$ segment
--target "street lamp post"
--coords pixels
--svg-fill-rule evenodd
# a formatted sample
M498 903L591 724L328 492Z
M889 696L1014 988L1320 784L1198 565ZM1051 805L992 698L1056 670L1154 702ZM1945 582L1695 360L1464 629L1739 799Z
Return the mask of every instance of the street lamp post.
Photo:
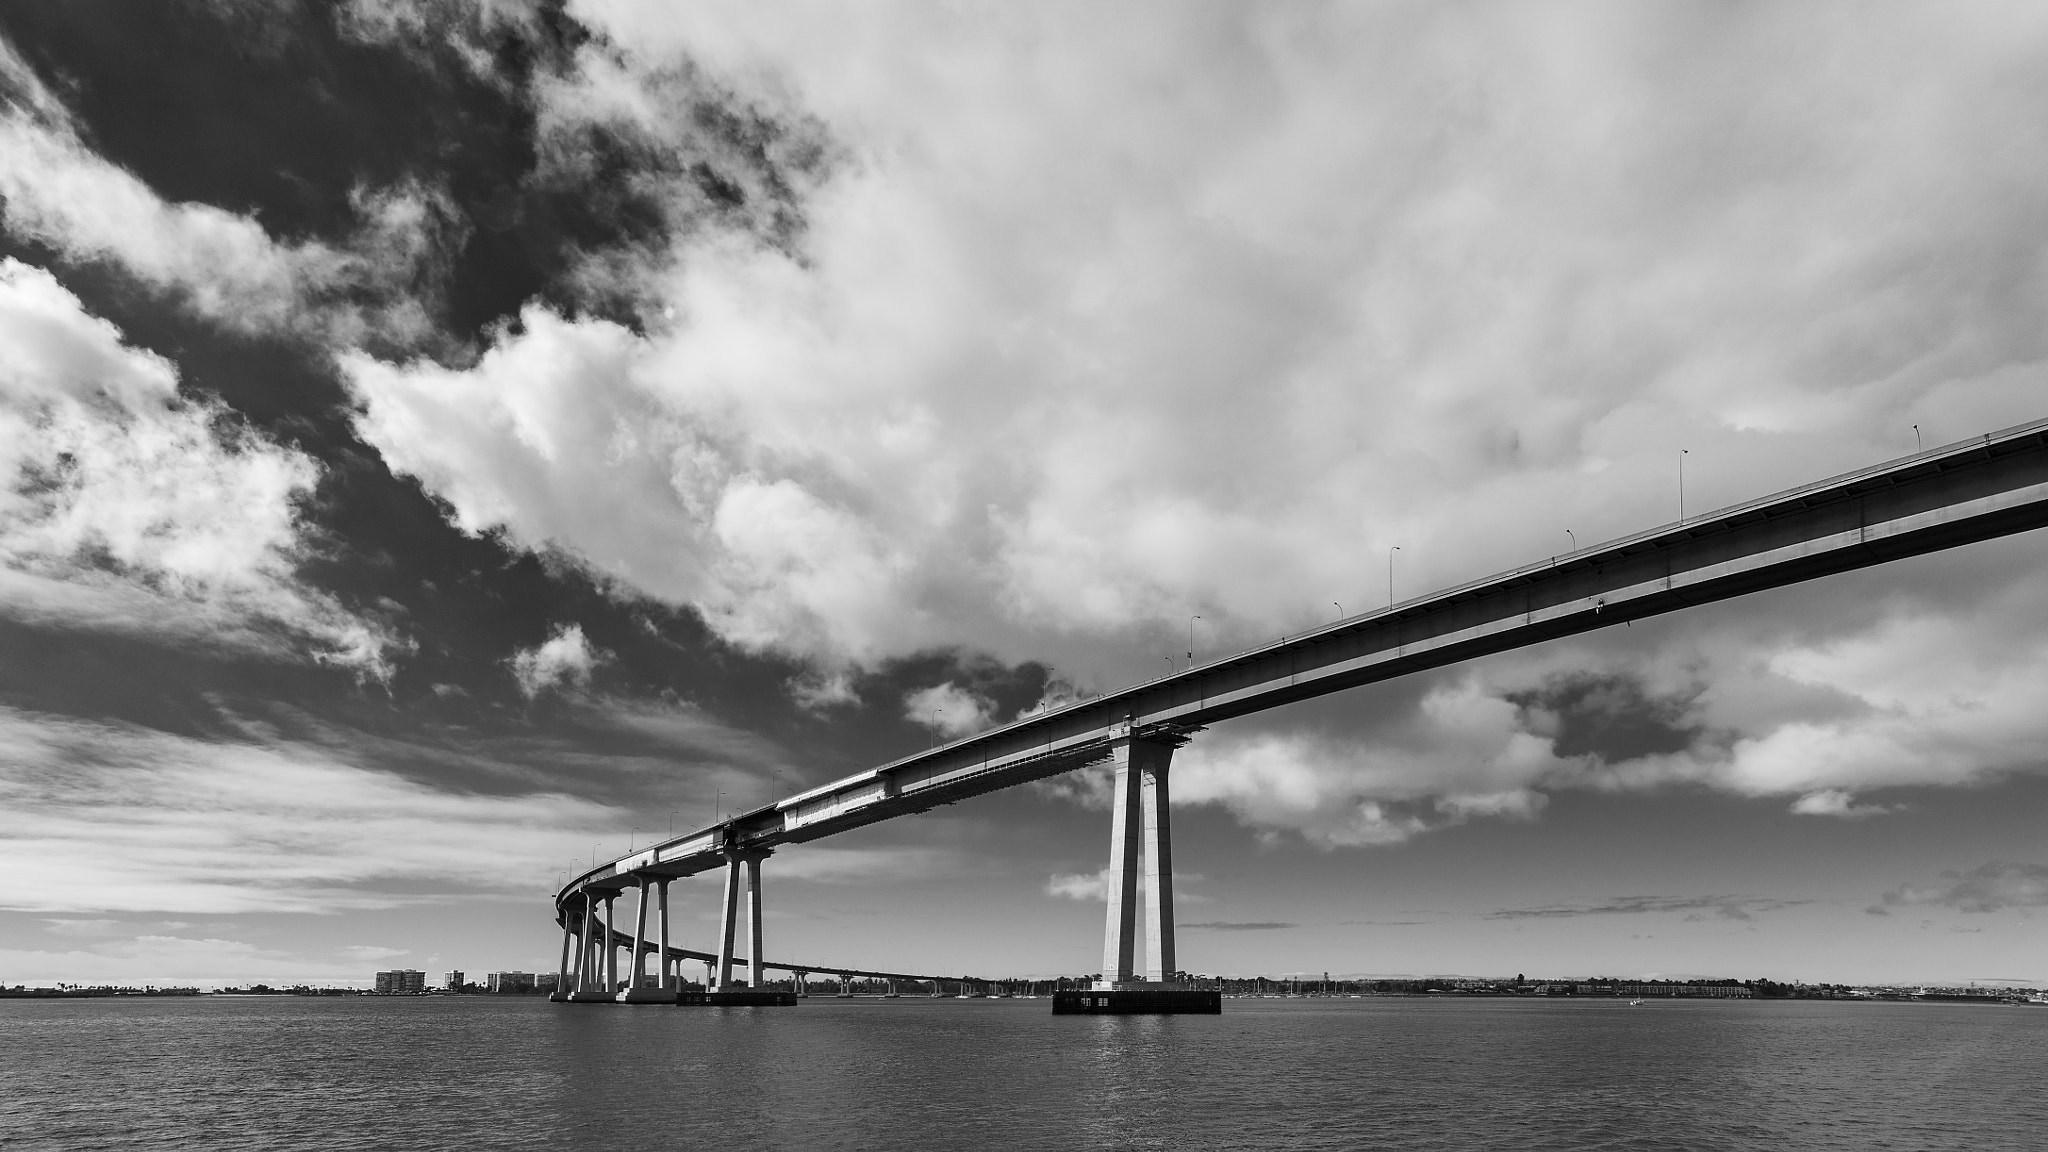
M1194 622L1203 619L1198 615L1190 616L1189 627L1189 632L1188 655L1189 667L1192 668L1194 661Z
M1388 566L1388 605L1390 609L1394 606L1393 554L1401 550L1399 545L1389 547Z
M1688 450L1681 449L1678 458L1678 522L1681 527L1684 520L1684 467L1685 457L1690 454Z

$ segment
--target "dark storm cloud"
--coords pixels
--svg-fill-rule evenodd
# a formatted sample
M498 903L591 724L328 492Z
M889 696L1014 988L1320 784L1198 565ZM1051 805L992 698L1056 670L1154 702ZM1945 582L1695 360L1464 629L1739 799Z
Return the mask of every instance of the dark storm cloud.
M1687 720L1689 700L1653 697L1639 679L1624 673L1597 671L1574 671L1550 676L1535 690L1506 694L1506 698L1530 715L1532 730L1552 732L1555 754L1561 757L1593 755L1608 763L1685 751L1701 736L1702 727Z
M1688 920L1712 918L1747 921L1759 914L1805 904L1810 901L1744 897L1716 896L1686 897L1627 896L1594 903L1500 910L1487 914L1484 918L1496 920L1529 919L1557 919L1601 915L1626 915L1660 913L1685 913Z
M2014 908L2048 907L2048 866L1994 860L1964 872L1943 872L1939 882L1928 885L1905 885L1883 894L1879 903L1865 910L1876 915L1890 915L1890 909L1919 906L1941 906L1967 913L1989 913Z

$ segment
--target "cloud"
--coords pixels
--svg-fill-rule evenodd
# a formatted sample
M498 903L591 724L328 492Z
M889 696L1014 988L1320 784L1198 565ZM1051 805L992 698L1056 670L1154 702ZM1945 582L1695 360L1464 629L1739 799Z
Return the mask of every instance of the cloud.
M120 922L108 919L87 919L65 918L44 920L45 931L59 936L100 937L118 934L121 930Z
M1224 931L1258 931L1288 929L1299 926L1295 924L1280 922L1233 922L1213 921L1209 922L1179 923L1177 927L1184 929Z
M473 74L488 81L503 81L499 61L487 50L490 36L507 32L529 32L541 16L539 5L529 0L345 0L333 10L334 23L344 37L363 43L419 48L447 47ZM232 8L235 0L215 0L217 6Z
M1552 919L1604 915L1622 915L1684 913L1687 920L1717 919L1748 921L1760 914L1805 904L1809 901L1750 897L1716 896L1681 897L1627 896L1590 904L1564 904L1522 909L1504 909L1487 914L1486 919Z
M46 244L72 263L112 263L150 288L172 295L192 311L224 327L245 332L291 331L351 344L373 335L407 346L423 339L431 330L425 310L411 292L447 246L452 211L441 193L417 184L353 191L353 203L361 224L346 248L316 242L280 243L255 218L200 203L168 203L140 179L94 153L63 105L5 39L0 39L0 216L10 233Z
M995 702L949 681L941 684L906 693L903 699L905 719L923 727L932 728L949 737L965 735L989 726L994 720Z
M367 964L409 955L410 950L370 945L345 946L341 951L348 959Z
M813 710L853 701L851 666L944 647L1048 663L1079 692L1155 674L1164 655L1221 653L1323 620L1332 599L1357 607L1530 559L1671 517L1670 454L1687 446L1693 500L1717 504L1904 451L1915 424L1935 443L2036 416L2048 354L2048 158L2002 146L2042 121L2043 16L2020 8L1852 17L1831 9L1729 9L1656 19L1620 5L1538 16L1516 11L1160 8L1080 15L1027 9L940 22L916 5L785 18L746 9L608 0L575 9L597 36L533 85L538 181L576 183L610 144L656 159L622 180L665 224L584 254L569 289L529 303L473 357L414 357L366 345L380 325L335 302L434 258L444 208L429 184L359 194L364 236L337 246L283 243L245 216L165 201L91 152L58 100L9 54L7 221L76 259L110 259L227 325L299 326L336 352L365 440L446 504L461 529L578 556L628 589L694 607L727 641L808 661L790 691ZM1892 569L1856 596L1781 594L1441 676L1356 709L1240 722L1207 734L1180 757L1176 796L1324 846L1387 844L1478 817L1534 818L1555 789L1701 786L1848 817L1870 791L2039 770L2048 724L2031 691L2048 673L2042 541L2018 539ZM344 18L364 39L420 39L527 17L517 5L437 9L440 29L385 3L358 3ZM10 611L77 614L85 585L0 568ZM105 618L150 619L152 588L92 592ZM587 666L539 663L527 691L580 686ZM1829 43L1826 68L1786 47ZM1096 797L1099 773L1057 786Z
M725 723L694 704L684 701L653 701L602 697L586 701L596 719L606 725L648 738L666 750L686 752L725 763L737 769L765 774L791 770L791 757L785 749L766 737Z
M1994 861L1965 872L1943 872L1940 883L1929 885L1905 885L1883 894L1878 904L1868 911L1885 915L1893 908L1920 906L1942 906L1968 913L1988 913L2013 908L2032 908L2048 906L2048 866Z
M1400 588L1416 591L1559 550L1567 513L1583 539L1670 519L1669 453L1686 440L1701 501L1728 500L1895 453L1916 413L1939 410L1956 435L2036 415L2047 285L2039 224L2048 160L1990 144L2025 135L2041 115L2037 18L2013 9L1954 15L1731 9L1673 22L1611 5L1552 15L1303 8L1016 12L936 22L919 6L781 16L614 1L578 10L607 39L539 93L543 120L664 127L667 75L731 94L721 107L823 125L838 162L802 172L802 228L785 242L761 219L681 230L606 269L643 303L639 328L531 305L473 367L345 359L367 440L450 503L461 526L573 551L647 593L698 606L728 639L833 664L956 644L1051 663L1090 684L1152 671L1200 613L1197 649L1226 651L1319 620L1329 601L1375 601L1389 545L1401 543ZM646 178L678 203L702 198L682 167ZM1828 69L1789 59L1785 44L1832 44Z
M1526 730L1513 703L1488 692L1483 681L1469 676L1428 689L1414 709L1359 738L1300 728L1233 728L1209 734L1175 755L1172 792L1176 804L1218 804L1261 831L1292 830L1324 848L1398 843L1420 833L1475 817L1534 818L1546 801L1531 785L1573 777L1581 765L1556 757L1551 739Z
M589 835L625 824L622 812L556 792L491 795L441 790L359 762L332 749L297 743L215 741L0 708L0 867L11 879L0 900L8 908L59 913L93 911L157 913L314 912L397 906L448 897L489 898L514 893L537 901L551 885L560 862L588 851Z
M789 681L788 689L791 699L808 712L819 714L833 708L857 705L861 700L853 685L852 677L844 670L835 670L830 672L801 675Z
M948 849L913 847L889 848L839 848L813 845L791 845L778 851L773 862L765 867L770 878L837 884L909 879L958 873L962 865L958 854Z
M304 982L365 984L360 963L303 955L226 938L150 934L108 941L64 952L0 948L0 966L14 982L190 986L206 987L263 982L282 987Z
M515 652L509 662L522 691L530 700L546 690L586 687L595 668L609 658L608 654L589 645L578 623L558 627L549 639L536 647Z
M1047 895L1080 901L1105 901L1110 877L1109 870L1106 868L1097 873L1055 874L1049 877L1045 890Z
M125 346L116 327L92 315L45 270L0 258L0 344L8 353L0 373L0 611L19 619L166 637L180 642L313 657L380 679L389 676L388 658L405 644L380 622L357 615L296 578L298 563L315 553L298 511L319 474L311 458L252 432L217 402L179 396L174 366L157 355Z
M2048 681L2048 578L2035 563L2048 555L2048 539L2011 543L2020 570L2009 574L1960 556L1861 606L1862 619L1828 619L1835 595L1825 589L1708 610L1698 625L1676 622L1675 637L1641 644L1627 630L1539 648L1223 726L1175 754L1175 802L1221 805L1261 833L1294 832L1322 846L1386 844L1478 817L1536 818L1548 795L1564 788L1638 792L1683 785L1782 801L1796 814L1861 819L1900 809L1856 799L1881 788L1972 784L2047 769L2048 715L2037 707L2035 686ZM1100 807L1108 793L1099 772L1076 774L1044 790Z
M1891 812L1891 808L1883 805L1855 804L1853 794L1839 789L1828 789L1802 796L1792 804L1789 810L1795 814L1833 816L1846 819L1860 819Z

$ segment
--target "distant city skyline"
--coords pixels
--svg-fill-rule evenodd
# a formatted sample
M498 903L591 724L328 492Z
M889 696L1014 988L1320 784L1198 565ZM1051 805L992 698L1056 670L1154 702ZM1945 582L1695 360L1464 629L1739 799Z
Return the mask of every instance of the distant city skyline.
M556 971L552 892L591 862L1063 701L1803 482L2048 416L2048 13L2035 6L1283 5L822 9L615 0L136 5L119 19L63 0L0 7L0 875L0 980L242 985L358 980L374 970ZM1986 971L2048 986L2048 533L2034 532L1554 642L1215 725L1176 757L1173 796L1180 968L1207 973L1577 971L1959 985ZM1101 966L1109 787L1092 769L778 852L764 864L766 952L851 968L1075 974ZM707 875L674 886L676 944L711 943L719 885Z

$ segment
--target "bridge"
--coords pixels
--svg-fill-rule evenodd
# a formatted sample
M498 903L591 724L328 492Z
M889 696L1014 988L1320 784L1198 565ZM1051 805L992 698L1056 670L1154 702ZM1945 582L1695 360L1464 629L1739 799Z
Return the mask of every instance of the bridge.
M557 999L675 1003L681 959L709 958L719 991L758 986L766 969L836 974L855 970L762 960L760 866L776 850L1099 763L1114 765L1109 891L1100 984L1106 989L1160 989L1176 973L1168 783L1173 753L1209 725L1277 706L1637 619L2048 526L2048 419L1923 452L1722 509L1445 589L984 731L788 797L595 867L561 887L554 901L563 939ZM669 941L668 888L671 881L715 870L724 873L723 914L715 953L687 952ZM628 934L614 920L614 903L628 888L637 892L636 928ZM744 906L746 960L734 952ZM1144 898L1142 965L1138 948L1141 883ZM930 975L868 974L901 980L940 980ZM621 950L630 956L623 981L616 965ZM736 964L746 964L748 982L734 983ZM647 932L650 907L657 914L656 937Z

